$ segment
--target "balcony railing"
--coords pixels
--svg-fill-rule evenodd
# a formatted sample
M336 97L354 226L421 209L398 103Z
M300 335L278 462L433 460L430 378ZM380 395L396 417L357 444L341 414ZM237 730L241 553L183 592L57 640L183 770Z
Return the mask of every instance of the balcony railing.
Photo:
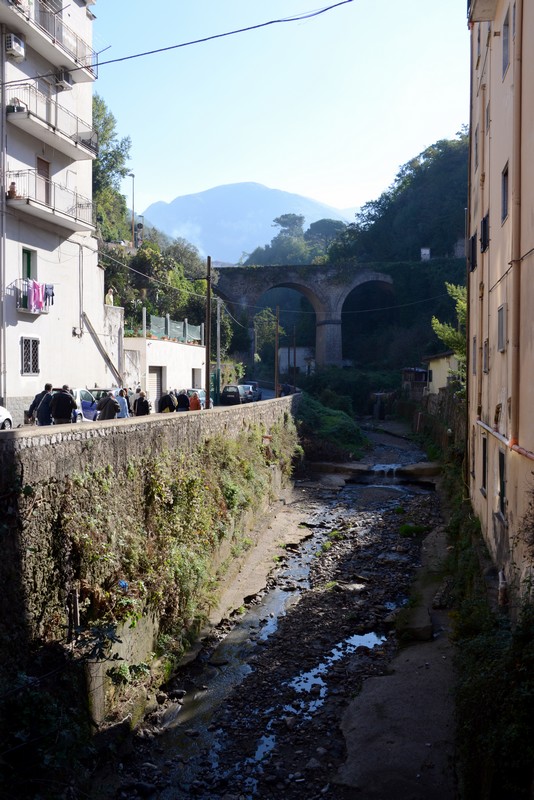
M26 313L37 315L45 313L49 313L49 306L53 302L54 292L54 288L52 284L45 284L26 278L16 279L13 285L15 296L17 310Z
M70 189L43 176L38 174L37 170L20 170L6 173L6 197L8 204L28 206L28 213L45 218L55 215L59 224L63 223L73 230L88 230L92 228L92 203L89 199Z
M10 0L11 7L33 24L55 45L60 48L72 58L78 65L82 66L96 76L97 60L97 54L88 43L63 22L60 13L56 11L44 0Z
M61 105L37 90L34 86L24 84L11 86L8 96L5 112L31 115L45 125L60 133L75 145L81 145L93 155L97 155L98 147L97 133L89 123L85 122ZM20 127L27 127L25 123L21 120ZM10 118L16 122L15 117ZM62 149L60 145L58 149Z

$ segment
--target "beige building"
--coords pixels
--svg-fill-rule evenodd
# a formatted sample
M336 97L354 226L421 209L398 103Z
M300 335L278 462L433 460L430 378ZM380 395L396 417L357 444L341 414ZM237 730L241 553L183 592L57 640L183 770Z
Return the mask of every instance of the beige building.
M423 358L422 361L427 364L427 378L426 391L430 394L437 394L439 390L446 387L457 378L459 366L459 362L453 351L449 350L444 352Z
M534 527L527 514L534 485L534 416L532 409L534 394L534 338L533 334L534 282L531 275L534 268L534 94L532 90L534 71L534 2L524 0L471 0L467 7L471 39L471 97L468 229L469 302L468 365L470 496L496 565L504 570L509 585L530 582L532 560L524 527Z

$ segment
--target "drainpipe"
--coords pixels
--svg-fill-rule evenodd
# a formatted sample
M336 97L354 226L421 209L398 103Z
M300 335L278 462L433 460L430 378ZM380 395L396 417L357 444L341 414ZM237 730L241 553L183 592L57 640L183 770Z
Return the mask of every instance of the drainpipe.
M478 302L479 306L478 317L478 326L477 335L478 339L477 356L477 419L481 419L482 399L483 361L484 332L483 321L484 297L484 266L488 265L488 274L489 272L489 252L487 249L481 256L480 274L483 279L479 281L478 294ZM481 88L480 143L480 156L479 160L480 168L480 210L483 218L485 211L484 201L485 195L484 191L485 185L486 165L486 148L485 144L486 134L485 119L486 97L486 85L482 84Z
M1 25L0 63L0 82L1 86L0 101L0 170L1 177L0 186L0 306L1 324L0 347L0 399L4 405L7 401L7 367L6 358L7 354L6 339L6 330L7 326L5 317L6 301L6 188L5 184L6 146L5 59L5 25Z
M518 446L519 437L519 392L520 368L519 364L521 307L520 294L521 246L521 186L522 164L522 47L523 25L523 0L516 0L516 36L515 43L513 105L512 200L511 287L512 298L511 309L511 370L510 447Z

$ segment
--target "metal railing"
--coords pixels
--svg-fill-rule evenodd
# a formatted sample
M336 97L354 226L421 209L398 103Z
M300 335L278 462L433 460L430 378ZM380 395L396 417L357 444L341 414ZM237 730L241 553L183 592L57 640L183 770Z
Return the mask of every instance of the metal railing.
M6 108L7 112L27 111L32 113L35 117L53 127L75 142L83 145L96 154L98 150L98 140L97 133L90 124L82 120L57 102L38 91L36 87L26 84L10 86Z
M91 200L64 186L38 174L36 170L21 170L6 173L7 200L29 199L42 204L55 211L59 212L88 224L92 224L92 204Z
M22 311L37 315L49 313L49 306L51 301L51 297L47 290L47 285L38 283L28 278L21 278L14 281L13 286L16 302L16 309ZM52 298L53 296L53 286L52 288Z
M90 45L63 22L59 13L50 6L43 0L16 0L11 3L12 8L20 12L29 20L33 21L38 28L48 37L77 61L82 66L92 73L96 75L97 61L97 55Z

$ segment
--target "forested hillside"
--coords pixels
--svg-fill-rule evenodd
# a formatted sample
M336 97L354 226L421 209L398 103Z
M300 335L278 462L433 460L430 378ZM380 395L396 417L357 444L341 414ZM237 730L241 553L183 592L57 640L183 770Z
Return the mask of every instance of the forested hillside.
M416 261L420 259L421 248L430 248L432 257L453 257L457 242L464 239L464 220L467 194L468 133L463 130L455 140L440 140L401 167L392 186L377 199L366 203L356 216L356 223L349 224L329 249L329 260L336 261Z

